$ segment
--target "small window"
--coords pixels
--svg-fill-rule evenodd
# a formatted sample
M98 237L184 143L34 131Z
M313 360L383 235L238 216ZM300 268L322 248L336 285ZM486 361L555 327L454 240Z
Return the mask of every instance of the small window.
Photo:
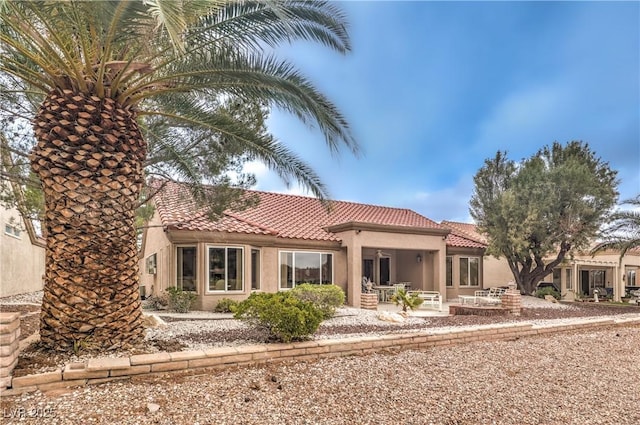
M146 262L146 268L147 274L151 274L155 275L157 272L157 257L156 253L153 254L147 257Z
M20 238L21 232L21 228L16 225L10 224L6 224L5 227L5 233L8 235L18 238Z
M256 249L251 249L251 290L257 291L261 289L261 265L260 250Z
M479 259L476 257L460 257L460 286L479 286Z
M447 256L446 259L446 286L448 287L452 287L453 285L453 259L451 256Z
M176 284L177 288L187 291L196 291L196 258L197 248L194 246L182 246L176 248L176 271L177 269Z

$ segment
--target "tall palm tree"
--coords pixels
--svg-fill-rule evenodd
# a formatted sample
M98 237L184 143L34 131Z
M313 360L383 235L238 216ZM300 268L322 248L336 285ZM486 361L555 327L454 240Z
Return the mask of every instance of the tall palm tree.
M611 223L606 230L607 234L604 240L600 243L592 250L592 254L599 252L612 250L620 252L620 261L624 257L627 252L631 250L640 248L640 195L635 196L637 197L625 201L622 203L632 206L631 210L620 210L611 215Z
M332 152L345 147L356 153L358 149L344 116L291 63L277 58L273 52L281 43L303 40L320 43L342 54L351 50L343 13L329 2L289 0L239 1L206 0L86 1L0 2L0 91L9 94L0 101L0 108L22 110L22 101L41 102L32 120L36 143L30 154L31 167L41 181L45 197L46 267L40 330L42 342L52 350L70 350L74 343L85 342L108 350L137 344L144 336L138 289L138 261L134 227L135 211L144 183L144 165L166 164L162 169L193 183L196 192L201 178L211 172L207 154L223 156L227 149L246 159L260 159L284 177L293 177L321 198L327 196L326 189L311 168L259 126L249 125L246 117L259 117L264 106L281 108L322 131Z

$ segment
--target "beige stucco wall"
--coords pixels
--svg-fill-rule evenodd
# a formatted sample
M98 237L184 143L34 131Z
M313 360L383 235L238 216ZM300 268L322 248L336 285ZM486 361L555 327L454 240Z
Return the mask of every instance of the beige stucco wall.
M146 231L140 263L141 271L141 285L145 285L147 294L160 294L168 287L176 285L176 246L193 246L197 247L196 282L198 297L195 308L202 310L212 310L220 299L225 298L240 300L247 298L251 292L251 249L260 250L260 291L275 292L279 290L279 256L281 251L300 251L330 253L333 255L333 279L335 284L346 290L346 274L345 269L346 259L345 250L336 242L323 243L280 239L271 236L232 234L213 232L165 231L160 227L158 217L155 216ZM207 267L208 247L238 247L243 249L244 263L244 287L243 291L212 292L208 290ZM146 258L155 253L157 257L157 273L153 275L146 273Z
M141 285L145 285L147 294L151 293L152 286L155 293L160 293L169 286L175 286L175 247L179 245L197 246L197 287L198 297L197 308L210 311L221 298L243 300L251 293L251 267L250 254L252 248L259 249L261 257L261 291L274 292L279 291L279 255L281 251L301 251L331 253L333 257L333 283L345 290L348 304L358 306L360 301L360 285L362 274L362 259L374 255L377 248L391 254L390 281L411 281L415 289L438 290L444 294L445 277L444 256L446 246L442 235L409 234L369 231L348 231L341 233L342 242L332 241L313 241L278 238L274 236L235 234L215 232L200 232L178 231L164 232L156 215L147 230L140 262L141 268ZM207 292L207 250L208 246L225 246L242 247L244 254L244 290L231 292ZM153 275L146 274L146 258L154 252L157 256L157 274ZM418 253L423 260L419 263L416 258Z
M44 248L32 244L20 215L15 209L8 210L1 206L0 208L0 296L6 296L34 292L43 289L43 276L45 269L45 252ZM20 236L16 237L5 232L5 224L17 224L21 230Z
M504 258L496 258L492 256L485 256L483 259L483 287L485 288L505 286L507 283L515 281L513 274Z
M449 247L446 255L452 258L452 286L445 287L446 299L450 300L457 298L461 295L474 295L475 291L485 288L483 283L485 278L483 255L483 250L475 248L465 248ZM470 286L460 286L460 282L461 278L460 273L460 258L478 258L478 285ZM446 269L445 271L445 279L446 277Z
M143 239L143 245L140 257L140 280L141 292L148 296L152 294L158 294L165 290L167 287L175 285L175 279L171 279L171 243L160 224L157 211L154 216L147 225ZM156 253L156 273L152 274L148 273L146 265L147 258Z

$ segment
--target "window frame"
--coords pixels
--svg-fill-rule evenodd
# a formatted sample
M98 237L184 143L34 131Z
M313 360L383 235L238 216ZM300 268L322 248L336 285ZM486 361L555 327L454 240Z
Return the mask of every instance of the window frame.
M327 251L310 251L282 250L278 250L278 291L284 291L291 290L297 286L295 276L296 254L317 254L319 261L319 277L320 283L317 285L334 285L334 275L335 271L334 262L334 253ZM282 254L291 254L292 262L291 266L292 270L292 278L291 287L282 287L282 273ZM321 283L324 281L322 271L322 261L323 255L327 255L330 260L331 271L330 276L329 283Z
M481 286L480 277L480 257L474 256L460 256L459 259L459 267L458 267L460 274L458 283L460 288L468 288L479 287ZM477 275L476 276L476 280L477 284L471 286L471 267L472 261L468 260L475 260L477 265L476 270ZM468 280L469 284L465 285L462 284L462 266L463 260L467 260L467 267L466 276Z
M453 256L446 256L445 259L445 285L447 288L451 288L454 286L453 283Z
M5 231L4 233L9 236L18 239L22 239L21 237L22 229L18 226L14 224L10 223L5 223Z
M216 245L206 244L206 269L205 292L206 294L241 293L245 293L245 282L246 278L245 267L245 249L243 246L227 245ZM224 249L225 254L224 257L225 268L224 289L220 290L215 289L211 289L210 280L211 279L210 272L210 267L211 263L210 256L210 249ZM242 273L241 280L241 289L228 289L229 285L228 249L233 249L240 250L241 256L240 264L238 268Z
M175 287L179 289L187 291L192 291L184 288L184 283L181 288L178 283L178 273L179 269L178 262L178 250L182 248L194 248L194 268L193 272L194 274L193 278L194 284L194 291L199 294L198 285L198 262L199 264L198 255L198 244L176 244L175 247L175 259L174 263L175 267L175 271L174 275L175 281Z
M251 276L251 280L250 284L252 292L258 292L262 290L262 249L252 247L250 250L250 260ZM254 268L254 253L257 253L257 264ZM254 282L257 282L257 286L258 287L254 288Z

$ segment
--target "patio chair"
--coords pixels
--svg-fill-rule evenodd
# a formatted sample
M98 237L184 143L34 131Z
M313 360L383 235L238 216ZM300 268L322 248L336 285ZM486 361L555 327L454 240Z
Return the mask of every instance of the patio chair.
M502 303L501 296L507 291L503 288L496 287L492 287L488 290L483 290L475 291L474 295L475 297L475 302L481 304L498 305Z

